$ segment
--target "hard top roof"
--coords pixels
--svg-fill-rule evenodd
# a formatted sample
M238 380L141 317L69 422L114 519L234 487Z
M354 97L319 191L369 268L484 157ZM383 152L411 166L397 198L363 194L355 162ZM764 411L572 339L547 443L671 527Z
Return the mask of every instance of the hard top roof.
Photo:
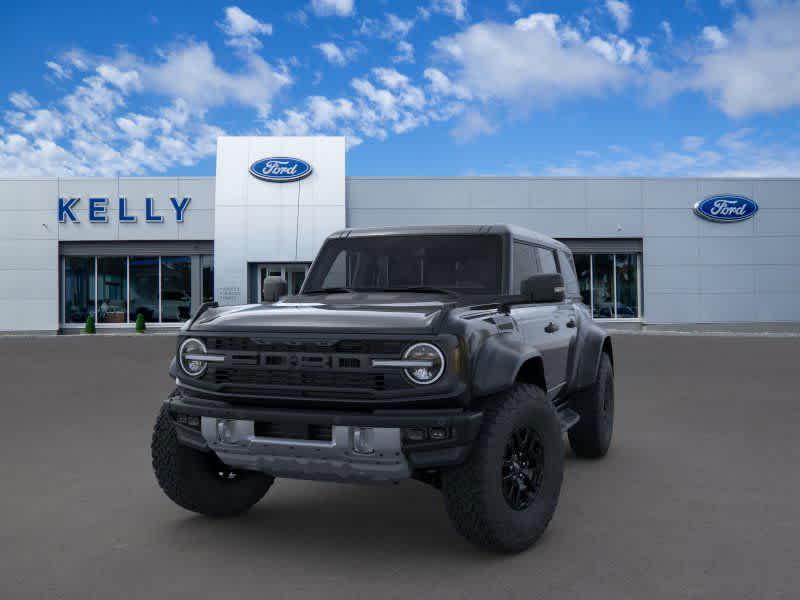
M343 229L330 234L329 239L407 235L508 235L519 240L555 247L569 252L568 246L550 237L520 226L505 224L496 224L492 225L441 225L419 226L397 226Z

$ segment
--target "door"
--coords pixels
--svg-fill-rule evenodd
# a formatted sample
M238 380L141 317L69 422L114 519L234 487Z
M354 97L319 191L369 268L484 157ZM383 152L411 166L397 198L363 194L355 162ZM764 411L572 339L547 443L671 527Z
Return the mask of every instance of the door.
M575 336L575 313L570 301L554 303L543 303L514 305L511 310L511 315L517 323L526 341L539 350L543 358L545 379L549 394L556 394L566 383L570 345ZM560 272L552 250L515 241L513 268L515 293L519 293L522 280L536 273L549 272Z
M560 386L566 383L568 378L571 349L577 333L575 308L569 295L565 293L566 299L561 302L550 305L554 310L552 323L548 323L547 330L551 332L554 344L554 368L559 369L554 375ZM546 247L536 246L535 251L541 273L560 273L566 282L570 274L562 271L559 266L555 250Z
M290 264L262 264L258 266L257 289L256 293L259 301L263 301L262 292L264 279L268 276L275 276L280 277L287 282L288 295L296 295L300 291L310 264L304 263L292 263Z

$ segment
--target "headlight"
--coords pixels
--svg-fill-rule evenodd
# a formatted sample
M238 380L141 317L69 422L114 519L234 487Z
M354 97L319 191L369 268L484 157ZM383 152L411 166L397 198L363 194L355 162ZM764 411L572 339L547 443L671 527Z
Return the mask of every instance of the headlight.
M404 354L402 359L410 361L417 361L421 364L410 367L404 369L405 375L415 383L421 385L427 385L436 382L443 374L445 367L445 360L443 355L439 348L432 344L423 342L415 344L408 348Z
M193 377L200 377L206 370L207 366L206 353L206 347L203 342L195 338L188 338L180 345L178 356L180 366L185 373Z

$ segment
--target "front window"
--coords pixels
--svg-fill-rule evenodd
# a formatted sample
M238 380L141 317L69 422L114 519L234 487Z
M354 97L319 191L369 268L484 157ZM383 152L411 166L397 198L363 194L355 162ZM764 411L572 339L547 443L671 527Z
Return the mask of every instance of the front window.
M330 240L324 245L308 275L304 292L333 288L345 288L361 291L401 290L405 288L424 287L442 288L465 294L500 295L502 288L502 239L494 235L422 235L418 236L383 236Z

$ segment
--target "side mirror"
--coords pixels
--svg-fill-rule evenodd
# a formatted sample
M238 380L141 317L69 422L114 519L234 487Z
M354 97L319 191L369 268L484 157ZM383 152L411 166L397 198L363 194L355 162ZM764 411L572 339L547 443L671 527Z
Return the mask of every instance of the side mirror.
M553 303L562 302L565 297L565 289L563 275L556 273L541 273L532 276L524 280L521 284L521 294L530 298L532 303Z
M287 295L288 287L287 281L278 276L266 276L263 282L262 289L262 302L275 302L282 297Z

